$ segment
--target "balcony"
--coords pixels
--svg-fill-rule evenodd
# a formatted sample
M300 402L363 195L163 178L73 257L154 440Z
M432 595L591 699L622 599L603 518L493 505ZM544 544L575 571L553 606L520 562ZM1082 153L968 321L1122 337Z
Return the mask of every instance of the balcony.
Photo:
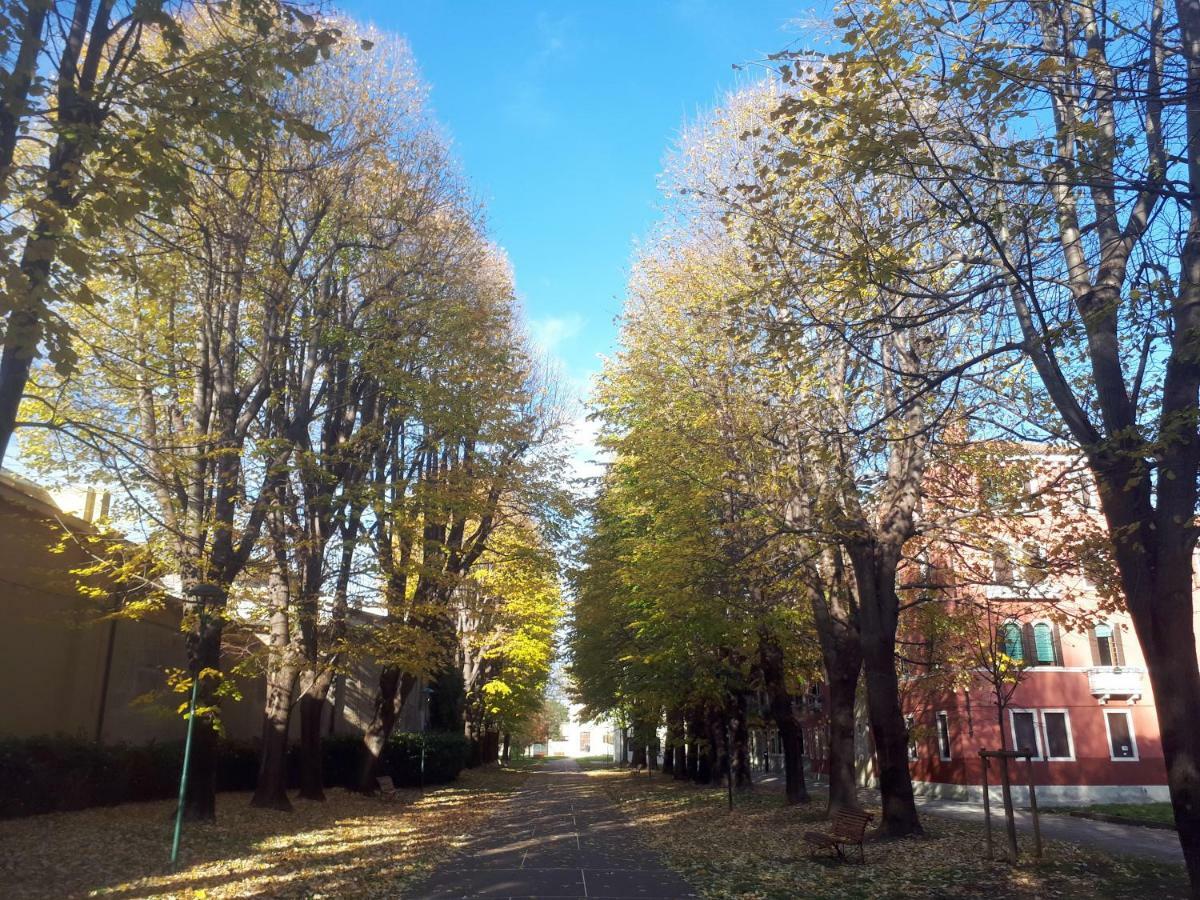
M1145 669L1132 667L1101 666L1088 669L1089 691L1099 698L1100 704L1105 704L1109 699L1122 698L1131 704L1141 698Z

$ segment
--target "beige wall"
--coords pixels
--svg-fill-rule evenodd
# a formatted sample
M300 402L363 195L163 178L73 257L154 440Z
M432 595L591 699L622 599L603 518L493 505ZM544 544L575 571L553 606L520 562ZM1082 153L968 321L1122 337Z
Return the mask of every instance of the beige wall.
M88 523L60 511L45 492L6 473L0 473L0 684L0 736L64 735L94 739L99 726L101 741L134 743L181 738L185 722L173 711L182 697L163 697L166 670L186 666L178 607L138 620L100 621L105 601L83 595L72 571L88 564L88 554L69 538L70 532L89 533ZM370 714L378 668L364 661L340 687L338 708L329 703L326 731L342 734L360 732ZM227 735L235 740L255 740L260 736L265 687L262 677L241 681L242 701L225 703L221 712ZM417 728L420 710L406 708L399 728ZM156 704L137 704L135 699L156 692L161 698ZM102 690L110 642L112 648L107 691ZM298 733L298 716L293 718L293 736Z

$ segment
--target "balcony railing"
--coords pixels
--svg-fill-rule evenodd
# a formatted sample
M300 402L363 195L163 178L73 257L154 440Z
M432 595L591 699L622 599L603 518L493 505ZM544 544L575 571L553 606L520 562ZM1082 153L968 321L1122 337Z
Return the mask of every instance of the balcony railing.
M1124 698L1131 703L1140 698L1143 690L1144 669L1135 667L1102 666L1090 668L1088 672L1089 687L1092 694L1097 696L1102 704L1107 702L1110 698Z

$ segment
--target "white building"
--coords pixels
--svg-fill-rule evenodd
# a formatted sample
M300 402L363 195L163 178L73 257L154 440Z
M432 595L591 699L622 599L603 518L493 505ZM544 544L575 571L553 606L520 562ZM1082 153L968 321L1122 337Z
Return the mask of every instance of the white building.
M607 720L587 721L581 719L582 706L573 703L569 708L569 720L562 725L562 739L549 741L547 755L553 757L568 757L607 756L614 759L615 726ZM534 745L530 751L535 754L541 749L541 745Z

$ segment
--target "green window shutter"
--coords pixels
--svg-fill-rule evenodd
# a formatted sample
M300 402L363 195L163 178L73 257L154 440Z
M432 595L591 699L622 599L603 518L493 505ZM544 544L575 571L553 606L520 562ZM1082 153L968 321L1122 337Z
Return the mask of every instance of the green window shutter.
M1033 628L1033 635L1036 654L1035 658L1038 665L1056 665L1056 656L1051 626L1046 623L1038 623Z
M1003 626L1004 642L1004 652L1014 660L1021 661L1025 660L1022 630L1018 624L1010 622Z
M1088 633L1092 659L1094 667L1102 664L1101 660L1098 640L1095 626L1088 628Z
M1059 666L1065 665L1061 644L1060 628L1056 622L1052 627L1052 636L1055 664Z
M1038 656L1032 624L1026 622L1021 628L1023 647L1023 659L1027 665L1033 666L1039 664Z

